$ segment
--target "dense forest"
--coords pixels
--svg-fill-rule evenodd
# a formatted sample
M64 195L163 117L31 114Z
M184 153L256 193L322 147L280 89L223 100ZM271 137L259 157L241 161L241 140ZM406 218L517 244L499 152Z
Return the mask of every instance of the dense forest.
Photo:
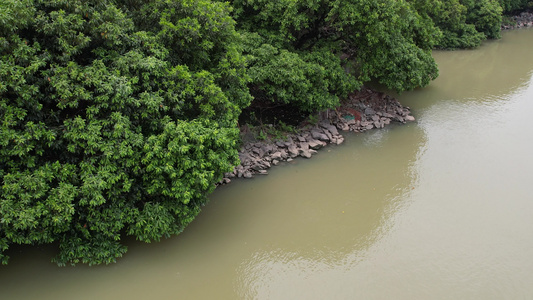
M269 103L308 113L336 107L346 95L372 80L399 92L425 86L438 76L438 68L431 55L432 49L473 48L486 39L499 38L502 16L531 7L528 0L231 0L0 0L0 171L0 260L5 264L8 260L6 252L10 245L58 243L59 253L54 260L60 265L80 263L96 264L113 262L127 250L120 240L129 235L147 243L181 232L196 216L219 180L238 163L239 133L238 122L243 110L258 103Z

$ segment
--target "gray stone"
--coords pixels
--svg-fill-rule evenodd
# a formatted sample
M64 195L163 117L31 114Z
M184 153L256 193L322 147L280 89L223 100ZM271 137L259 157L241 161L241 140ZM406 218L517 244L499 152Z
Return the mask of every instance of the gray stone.
M325 134L321 132L316 129L313 129L311 132L311 136L315 139L323 141L327 141L326 142L330 140L328 136Z
M289 155L288 156L288 152L284 149L279 152L281 152L281 156L283 159L287 159Z
M265 168L261 165L263 164L257 163L255 164L250 168L256 171L259 171Z
M332 133L331 133L327 130L323 130L326 135L330 141L334 138L333 137Z
M322 122L320 125L325 129L326 129L333 135L338 135L339 133L336 127L327 122Z
M405 116L405 121L411 122L415 121L415 118L413 117L414 116L409 115Z
M273 153L270 157L274 160L278 160L282 158L282 154L279 150L278 152Z
M286 146L285 142L280 141L276 141L276 143L275 143L278 147L285 148L287 145Z
M256 146L252 148L252 152L256 154L259 157L263 157L264 155L264 150L263 152L262 148Z
M311 138L308 142L309 148L316 149L320 148L326 145L327 144L323 142L318 140L312 139Z
M293 144L288 147L288 152L291 157L296 157L298 155L298 151L297 147Z
M364 112L366 115L374 115L375 113L375 111L371 108L366 108Z
M312 154L311 154L310 150L301 150L300 152L300 156L307 158L311 158Z

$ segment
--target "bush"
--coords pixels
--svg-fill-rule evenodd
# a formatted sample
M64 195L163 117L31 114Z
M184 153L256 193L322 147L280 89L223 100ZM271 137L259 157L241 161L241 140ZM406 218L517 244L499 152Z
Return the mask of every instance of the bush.
M244 58L239 51L238 37L228 5L209 1L71 0L3 0L0 12L0 114L2 118L0 141L0 175L2 186L0 197L0 260L7 262L6 249L12 244L37 244L59 242L60 252L56 259L59 264L82 262L92 264L113 262L127 250L120 242L124 234L148 242L180 232L197 215L217 181L238 162L236 122L242 108L250 103Z

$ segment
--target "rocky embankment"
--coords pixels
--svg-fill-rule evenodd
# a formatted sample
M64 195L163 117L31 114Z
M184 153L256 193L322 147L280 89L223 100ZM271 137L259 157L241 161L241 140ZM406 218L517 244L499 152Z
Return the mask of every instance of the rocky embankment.
M532 27L533 25L533 13L529 12L523 12L518 15L510 17L510 24L502 24L501 28L502 30L519 28L526 27Z
M358 92L351 94L341 107L335 110L331 110L320 113L320 119L316 125L306 125L299 129L298 134L289 135L285 141L255 142L246 143L239 153L241 164L235 167L234 172L226 173L223 179L219 184L229 184L233 178L252 178L255 174L264 175L268 174L268 169L284 161L291 161L298 157L310 158L321 148L329 144L341 144L345 140L339 131L361 132L376 128L381 128L394 122L404 123L416 120L410 113L410 109L401 105L396 99L383 93L364 88Z

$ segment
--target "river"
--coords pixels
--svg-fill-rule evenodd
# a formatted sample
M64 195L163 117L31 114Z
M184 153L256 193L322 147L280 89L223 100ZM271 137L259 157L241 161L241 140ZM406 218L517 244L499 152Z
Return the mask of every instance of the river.
M82 265L60 268L50 262L55 250L53 246L12 248L10 265L0 267L0 299L357 299L533 299L533 93L533 28L503 32L502 40L487 42L477 50L433 52L440 67L440 77L427 88L404 93L399 98L402 103L411 107L417 122L358 134L345 134L345 144L324 148L310 160L300 159L271 169L268 176L235 182L217 189L200 215L181 235L153 244L128 241L129 251L115 265L91 267Z

